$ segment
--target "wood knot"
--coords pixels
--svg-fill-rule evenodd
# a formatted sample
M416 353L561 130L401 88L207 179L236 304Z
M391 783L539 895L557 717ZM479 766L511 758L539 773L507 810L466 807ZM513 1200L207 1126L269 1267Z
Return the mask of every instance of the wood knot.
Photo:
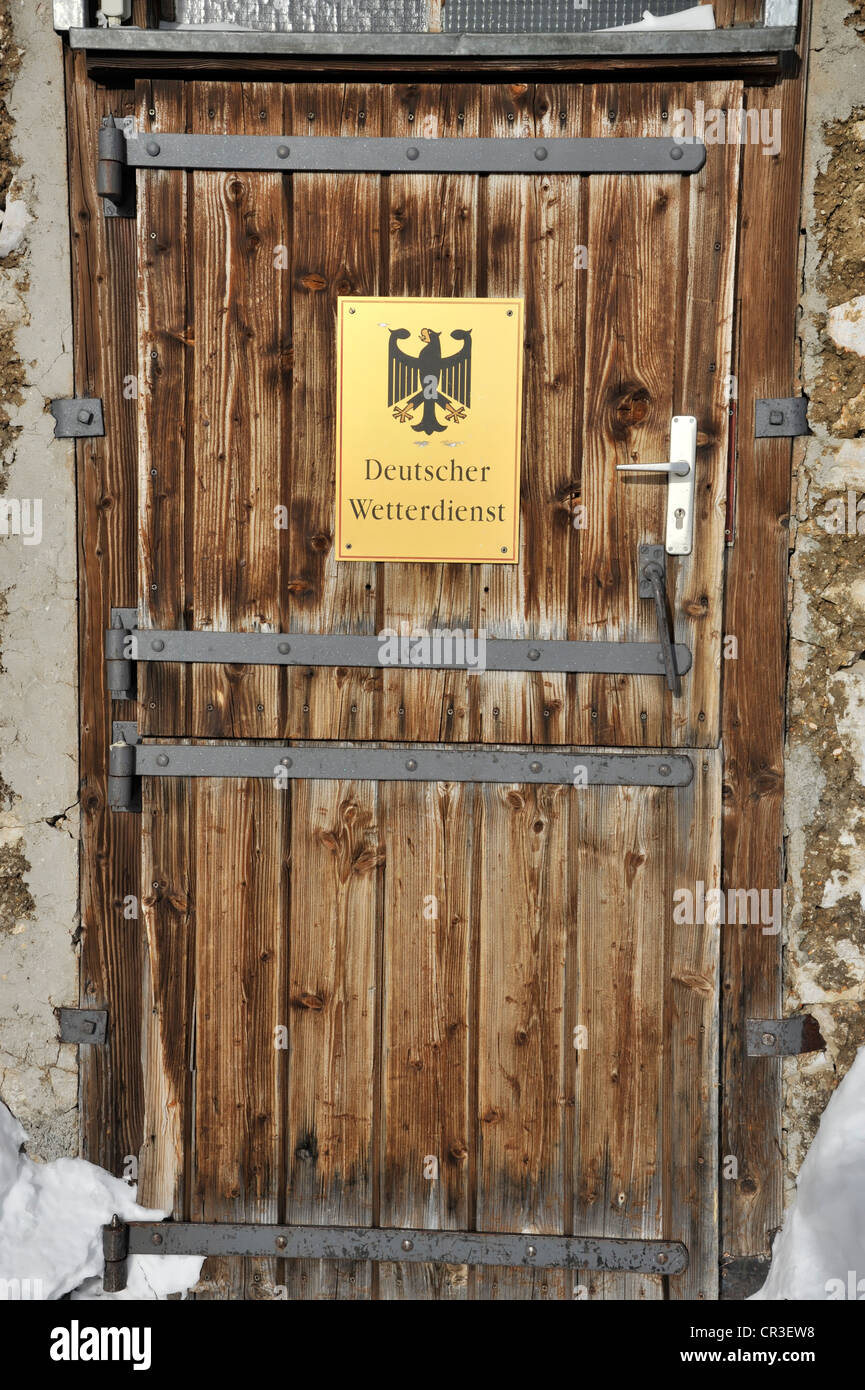
M640 425L648 416L651 400L648 389L635 383L624 383L613 396L611 402L613 414L613 434L618 439L625 439L628 430Z
M324 1001L319 995L309 992L304 992L294 1000L296 1006L314 1011L321 1011L324 1007Z

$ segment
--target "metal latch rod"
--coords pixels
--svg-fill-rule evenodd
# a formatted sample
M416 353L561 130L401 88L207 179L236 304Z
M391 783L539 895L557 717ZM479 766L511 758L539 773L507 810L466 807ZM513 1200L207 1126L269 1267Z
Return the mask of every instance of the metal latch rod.
M677 658L678 649L672 641L667 613L665 568L666 560L664 547L660 545L643 544L638 547L639 578L638 591L640 598L652 598L654 602L659 638L668 688L676 698L681 695L680 671Z

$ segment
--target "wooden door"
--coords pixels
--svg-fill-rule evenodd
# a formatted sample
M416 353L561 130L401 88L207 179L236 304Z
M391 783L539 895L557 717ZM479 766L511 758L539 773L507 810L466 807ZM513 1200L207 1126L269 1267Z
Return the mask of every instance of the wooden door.
M694 767L687 788L401 783L144 778L143 869L148 950L147 1111L141 1199L187 1219L654 1237L684 1241L691 1257L687 1274L671 1277L324 1261L209 1260L207 1288L221 1296L360 1297L717 1297L717 927L673 923L674 892L720 882L719 679L738 148L714 145L699 175L401 175L146 171L138 174L140 628L371 634L403 624L485 630L490 638L657 641L654 607L638 594L637 545L665 539L664 484L617 480L616 463L666 459L673 415L698 417L694 552L668 561L668 599L677 637L694 655L678 698L656 676L140 663L138 728L142 738L678 750ZM517 565L338 563L334 557L335 333L338 296L523 297L526 317L520 559ZM738 106L738 83L604 87L141 82L138 86L141 130L328 135L663 135L676 108Z

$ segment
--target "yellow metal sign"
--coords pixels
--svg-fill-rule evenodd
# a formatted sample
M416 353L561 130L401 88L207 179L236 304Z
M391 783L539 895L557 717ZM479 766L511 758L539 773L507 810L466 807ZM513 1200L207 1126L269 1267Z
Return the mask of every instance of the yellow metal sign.
M519 511L523 325L522 299L350 298L338 299L337 554L339 560L427 561L516 563L519 555Z

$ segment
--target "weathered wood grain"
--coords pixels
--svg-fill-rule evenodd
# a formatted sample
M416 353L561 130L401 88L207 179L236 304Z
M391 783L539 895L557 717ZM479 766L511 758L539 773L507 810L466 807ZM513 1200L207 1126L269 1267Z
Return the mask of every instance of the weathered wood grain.
M187 279L189 251L188 198L189 176L182 171L160 170L137 176L138 298L138 613L141 627L183 628L186 624L188 531L191 527L191 376L194 337ZM142 733L184 733L188 717L190 670L177 665L142 663L138 666L138 724ZM141 130L186 130L188 92L181 82L141 81L136 85L136 119Z
M566 1190L570 1187L571 1142L574 1097L573 1048L566 1011L566 969L575 967L568 950L578 852L570 837L570 807L583 793L567 787L546 788L490 786L480 790L483 813L479 843L480 848L476 1018L478 1082L478 1155L476 1223L478 1230L559 1233L567 1229ZM473 1297L486 1299L570 1298L574 1279L564 1271L478 1268L473 1273Z
M479 566L478 623L491 638L536 636L566 638L573 621L570 609L570 572L578 537L571 524L570 504L579 467L575 419L581 403L585 273L578 268L584 236L583 179L495 175L486 180L481 242L487 294L525 297L525 337L520 566ZM491 674L473 685L472 737L531 739L535 742L561 742L567 738L570 679L557 674ZM581 134L581 97L579 89L532 89L517 83L509 88L483 89L483 135L499 138L552 134L569 136Z
M280 533L275 523L281 497L284 278L276 263L275 250L287 237L282 176L196 171L191 176L189 238L194 251L190 267L195 345L190 386L192 409L192 502L188 540L194 580L190 585L191 626L224 630L278 630L280 625ZM274 736L279 724L278 673L270 668L197 668L193 673L193 726L204 733ZM222 83L192 85L189 94L190 129L212 132L279 130L282 124L281 94Z
M669 831L665 849L667 882L663 907L666 992L664 1029L666 1126L662 1156L664 1178L665 1232L668 1238L684 1240L690 1254L686 1273L668 1280L668 1297L673 1300L715 1300L718 1296L718 1036L720 940L727 928L712 923L677 922L671 910L677 888L696 895L696 885L701 881L707 894L721 885L721 805L723 754L717 748L693 756L695 775L692 785L670 799Z
M292 307L292 381L290 438L283 485L289 514L286 536L287 578L282 606L284 630L303 632L339 631L370 634L377 631L377 567L373 564L337 564L334 548L336 425L336 315L339 296L381 292L381 178L376 175L299 174L292 177L292 229L289 264L284 276ZM293 668L285 673L286 723L299 736L368 738L376 733L381 696L381 672L367 670ZM376 92L333 84L320 88L294 87L286 90L285 126L287 134L376 135L382 130L383 100Z
M146 941L143 975L142 1051L145 1082L143 1143L141 1147L139 1197L143 1204L162 1209L179 1219L187 1219L190 1211L190 1139L193 1121L193 1099L196 894L195 851L196 839L195 796L185 781L146 779L142 786L141 869L144 892L141 905Z
M586 399L582 418L583 444L582 500L587 512L587 526L581 537L575 607L588 636L606 640L658 640L653 606L637 596L639 543L664 540L666 520L666 479L642 475L619 475L616 465L668 459L670 420L679 409L672 396L677 313L682 292L678 251L679 229L688 190L680 176L652 175L635 179L603 177L590 180L588 244L592 265L586 310ZM597 676L588 680L594 741L619 744L679 741L681 725L672 733L670 696L657 678ZM596 87L592 92L590 134L603 137L655 133L661 122L656 89ZM681 705L688 705L690 677L684 678Z
M679 636L694 648L695 664L674 707L659 677L478 676L462 672L204 668L192 674L198 693L188 726L196 735L458 739L702 744L717 738L721 489L726 457L722 394L730 354L736 160L727 147L711 147L705 174L575 180L537 177L294 175L287 226L266 217L277 175L193 174L192 218L200 217L193 276L194 451L199 471L186 524L191 551L202 555L201 597L189 596L196 625L271 626L274 608L288 630L371 632L387 627L481 627L491 635L655 641L653 606L637 597L637 545L665 534L665 480L616 476L618 459L666 458L670 420L686 393L702 424L701 505L694 556L669 564ZM338 565L333 555L335 306L339 293L474 294L525 295L527 311L521 561L520 566ZM286 130L444 133L513 132L665 133L673 106L693 99L683 89L594 89L592 112L564 89L481 91L408 86L362 92L331 85L290 89L281 118ZM262 122L274 130L280 118L264 88L245 103L224 84L196 84L189 99L206 129ZM291 293L291 348L265 250L285 244ZM232 364L254 317L257 325L250 387ZM290 405L280 405L280 354L293 364ZM288 506L288 532L266 531L271 506ZM251 456L280 456L270 469L242 460L252 430ZM731 96L726 86L700 88L708 104ZM220 426L216 399L222 390L233 397ZM252 231L225 201L232 187ZM579 505L587 512L584 536L573 525Z
M577 1131L574 1226L582 1234L632 1238L661 1238L665 1224L663 1156L665 1126L671 1122L663 1108L664 1076L669 1057L663 1025L667 966L664 948L665 921L670 911L665 857L670 827L669 793L661 790L604 789L574 789L572 837L580 844L576 909L579 992L577 1026L585 1031L575 1038ZM582 1279L590 1297L662 1299L663 1280L653 1275L593 1274Z
M737 151L715 148L698 179L582 180L574 197L554 180L301 176L275 194L276 176L191 175L212 181L188 208L191 315L150 275L146 314L161 295L184 340L175 352L194 440L194 484L187 484L176 586L186 620L367 632L402 621L560 636L655 636L651 608L636 597L636 541L662 537L664 507L652 484L616 484L611 466L623 455L663 458L675 394L695 395L709 469L697 528L709 544L676 571L678 620L703 662L675 717L659 683L611 678L496 677L500 692L445 673L269 672L204 672L190 723L175 733L454 740L710 743L716 739L719 597L725 443L722 387L732 296ZM194 903L195 1059L155 1016L146 1034L150 1110L182 1093L182 1056L197 1068L187 1121L173 1113L148 1161L154 1188L184 1202L176 1145L185 1129L192 1214L287 1213L290 1219L684 1237L693 1250L691 1271L669 1294L714 1297L715 937L669 924L672 888L717 873L718 753L687 792L298 783L291 794L232 782L195 788L195 881L181 883L189 818L170 845L152 792L145 867L160 888L147 900L153 1008L177 1012L193 993L179 945ZM333 325L338 292L527 294L525 567L337 566L333 560ZM387 93L335 85L294 88L280 116L286 130L456 133L507 129L573 133L662 133L664 111L696 94L681 87L595 90L590 111L572 90L513 88L486 93L405 85ZM224 1261L206 1271L211 1293L255 1297L286 1281L296 1297L571 1297L565 1276L313 1262L287 1270ZM269 88L213 86L187 95L202 123L276 127L278 102ZM593 1296L662 1297L660 1279L609 1276L586 1281ZM250 317L261 344L247 381L233 378ZM289 529L274 539L258 528L272 500L289 502ZM291 251L274 297L266 269L277 236ZM261 1020L288 1024L290 1053L275 1056ZM735 100L736 84L699 87L707 106ZM594 505L587 534L570 526L575 497ZM574 243L588 245L590 275L573 271ZM186 718L175 690L157 718ZM588 1049L573 1048L573 1028L588 1027ZM745 806L733 844L756 823ZM424 1177L424 1157L439 1159L439 1180ZM146 190L145 228L161 204ZM427 896L438 898L438 919L422 917ZM219 416L215 446L202 422Z
M789 441L753 439L754 399L795 394L798 389L794 356L797 303L798 220L805 84L805 67L771 89L748 92L748 108L781 112L781 150L769 159L758 145L744 147L739 284L739 414L736 541L728 556L725 630L738 639L738 659L724 662L722 724L725 750L724 887L775 889L783 886L783 791L788 549L792 450ZM766 1254L783 1214L781 1066L778 1060L745 1058L744 1018L781 1016L782 938L752 928L724 932L722 939L722 1080L721 1155L738 1159L738 1180L721 1181L722 1253ZM807 53L810 6L804 8L802 52Z
M300 782L292 787L292 810L289 986L282 1005L290 1049L287 1105L286 1220L306 1224L370 1225L376 1220L378 1201L376 1113L380 952L379 898L385 851L377 821L377 788L371 783ZM371 1297L374 1274L368 1261L286 1261L286 1285L289 1298L365 1299Z
M688 707L683 713L692 743L714 745L720 737L720 672L723 619L724 539L729 452L729 402L734 391L733 330L739 187L740 149L738 143L709 144L707 162L695 179L688 181L688 205L680 253L686 289L676 339L675 384L678 410L694 414L698 422L695 489L694 549L688 560L675 565L670 591L677 641L688 643L696 658L687 679ZM742 108L743 88L737 81L707 85L700 98L707 110L734 112ZM693 97L687 88L679 85L661 95L669 111L687 108ZM695 134L699 139L708 133L695 115Z
M136 260L134 224L124 219L105 219L96 189L97 135L102 116L132 114L132 92L96 88L87 78L83 56L66 53L66 75L75 389L79 394L103 398L107 429L104 438L80 440L76 446L78 515L81 874L80 1002L83 1007L108 1008L110 1023L107 1046L80 1049L78 1062L82 1155L120 1177L128 1171L127 1159L137 1157L142 1137L143 1097L140 1026L141 1018L142 923L125 912L140 898L137 815L117 816L107 810L105 776L112 718L134 718L133 704L111 701L104 684L103 634L110 621L110 607L136 603L136 400L123 388L136 374Z
M472 861L475 835L476 789L471 786L431 783L421 786L382 783L378 794L386 861L382 908L382 977L380 1204L378 1221L382 1226L430 1229L471 1229L473 1215L469 1159L476 1147L472 1001L472 971L477 949L474 939ZM466 1269L406 1262L379 1267L379 1296L386 1299L465 1298L469 1287Z
M289 849L288 796L268 780L238 781L203 778L194 782L196 836L185 852L195 862L195 1077L193 1127L187 1161L190 1186L190 1215L193 1220L269 1223L279 1221L282 1189L283 1069L287 1052L277 1045L276 1031L285 1009L285 976L288 939L284 863ZM276 1283L276 1259L207 1259L199 1282L208 1296L230 1298L271 1297Z

